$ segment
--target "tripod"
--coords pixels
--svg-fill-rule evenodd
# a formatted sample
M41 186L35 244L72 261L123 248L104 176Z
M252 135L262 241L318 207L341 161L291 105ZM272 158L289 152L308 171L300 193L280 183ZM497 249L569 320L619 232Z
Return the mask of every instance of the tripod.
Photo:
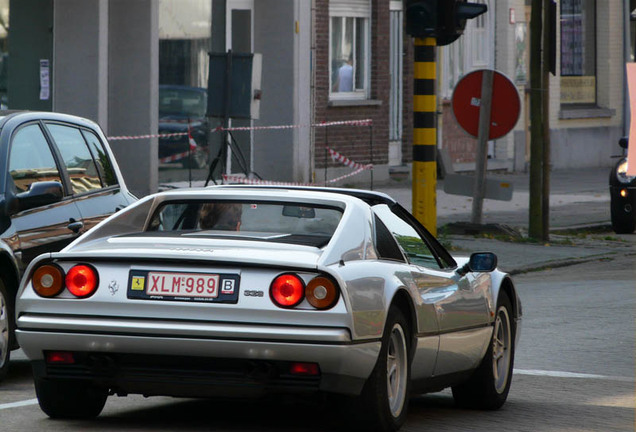
M214 172L219 165L221 167L221 176L227 167L227 163L228 151L231 151L231 155L238 165L242 173L247 177L251 175L262 179L259 175L254 172L249 170L246 159L243 153L233 135L226 126L224 129L224 136L223 143L210 165L208 175L204 186L208 186L209 182L213 181L215 185L218 184L214 177Z

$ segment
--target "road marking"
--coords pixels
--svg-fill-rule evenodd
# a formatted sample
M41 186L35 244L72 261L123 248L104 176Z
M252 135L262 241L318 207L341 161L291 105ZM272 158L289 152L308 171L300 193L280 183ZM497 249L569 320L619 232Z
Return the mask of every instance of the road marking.
M34 405L38 403L38 399L31 399L27 400L10 403L2 404L0 404L0 410L5 409L20 407L32 405Z
M514 373L519 375L540 376L545 376L563 378L601 379L606 380L622 382L635 382L634 378L630 377L611 376L595 374L575 373L571 372L536 370L532 369L528 370L524 369L514 369ZM27 400L10 403L0 404L0 410L28 406L37 404L38 400L36 398Z
M514 373L521 375L541 376L545 376L563 378L572 378L595 379L600 379L613 381L626 382L634 382L634 378L630 377L612 376L593 374L578 373L557 371L534 370L514 369Z

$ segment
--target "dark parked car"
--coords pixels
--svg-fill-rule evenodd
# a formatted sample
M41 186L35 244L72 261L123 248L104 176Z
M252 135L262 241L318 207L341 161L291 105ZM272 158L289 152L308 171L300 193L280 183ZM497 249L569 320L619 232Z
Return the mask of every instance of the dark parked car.
M136 198L128 192L105 137L98 125L89 120L62 114L35 112L0 111L0 203L0 380L6 375L11 350L17 348L14 332L14 314L15 298L21 276L31 260L40 254L59 250L108 216L134 202Z
M205 116L207 107L207 92L205 88L171 85L159 85L159 134L170 134L177 133L182 135L159 138L159 158L161 163L179 163L185 168L205 168L208 159L207 142L207 124ZM189 153L190 144L188 134L188 127L196 146Z
M627 157L622 157L611 171L609 180L611 203L611 221L613 229L616 233L633 233L636 227L636 177L627 175ZM619 139L619 144L622 148L627 149L628 143L628 139L626 137Z

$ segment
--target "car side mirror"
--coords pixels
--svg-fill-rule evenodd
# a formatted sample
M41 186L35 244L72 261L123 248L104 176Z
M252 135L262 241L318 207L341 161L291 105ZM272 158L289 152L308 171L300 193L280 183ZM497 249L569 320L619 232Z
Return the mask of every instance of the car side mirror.
M471 255L468 263L470 271L475 272L492 272L497 266L497 257L494 253L488 252L478 252Z
M619 145L621 148L626 149L628 148L628 137L623 137L619 139Z
M479 252L471 254L469 261L463 266L456 271L461 276L462 276L469 272L491 272L495 270L497 266L497 257L494 253L488 252Z
M45 181L43 182L35 182L30 185L29 190L16 195L18 202L19 211L27 210L61 201L63 197L63 188L61 183L53 181Z

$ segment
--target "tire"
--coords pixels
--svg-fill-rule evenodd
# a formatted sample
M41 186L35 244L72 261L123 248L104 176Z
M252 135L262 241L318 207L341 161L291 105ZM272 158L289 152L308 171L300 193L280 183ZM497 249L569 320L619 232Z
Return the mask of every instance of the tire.
M108 394L106 389L101 389L84 382L79 381L55 380L36 378L35 383L36 393L41 410L51 418L70 419L84 419L96 417L101 413L105 404Z
M397 431L405 421L407 416L410 381L410 331L408 323L403 314L396 306L390 308L382 340L382 344L378 360L359 397L353 401L353 422L351 426L358 430L373 431Z
M3 281L0 278L0 381L6 377L9 366L11 349L13 342L13 300L8 295L8 293Z
M501 293L497 308L492 338L487 351L479 367L467 382L452 388L453 396L457 405L466 408L493 410L500 408L506 402L512 379L514 359L514 330L512 326L512 308L510 300L505 293Z
M620 203L612 200L611 205L611 220L612 228L616 234L629 234L633 233L636 228L636 213L626 213L621 207Z

